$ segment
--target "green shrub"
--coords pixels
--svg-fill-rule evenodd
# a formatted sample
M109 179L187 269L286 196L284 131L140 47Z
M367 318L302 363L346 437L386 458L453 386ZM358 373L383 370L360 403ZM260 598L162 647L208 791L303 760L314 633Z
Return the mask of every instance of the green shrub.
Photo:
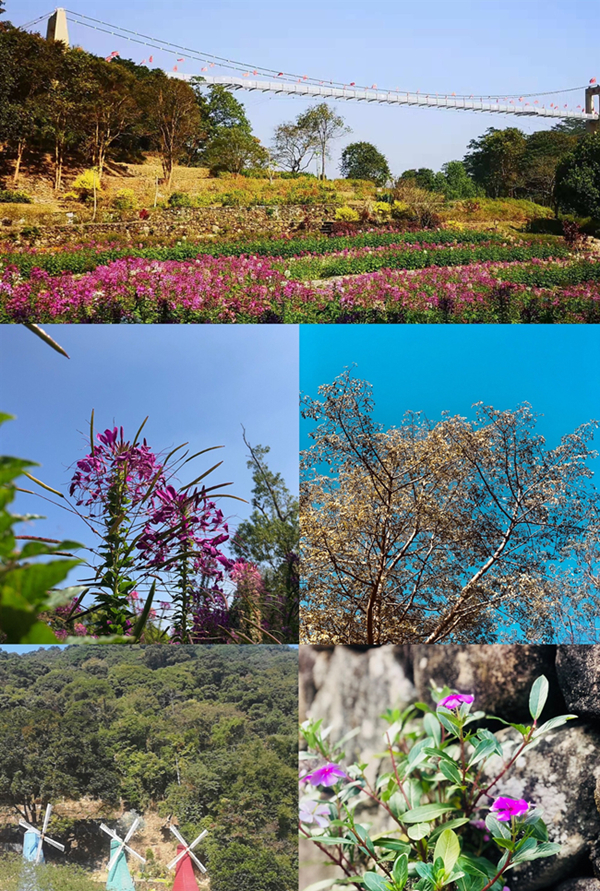
M9 190L0 190L0 203L13 203L28 204L32 203L32 199L29 194L23 191Z
M409 204L403 201L398 200L394 200L391 209L392 218L399 220L407 220L414 219L415 215L412 211Z
M225 193L220 196L220 201L223 207L243 207L250 206L255 200L253 196L241 189L234 189L229 192Z
M390 219L392 209L388 202L382 201L376 201L373 206L373 213L376 218L380 221L386 221Z
M335 215L335 219L338 221L351 222L359 222L360 216L357 210L346 205L341 207L337 208Z
M194 204L193 200L187 192L175 191L170 196L168 200L168 205L171 207L192 207Z
M118 191L112 202L113 207L119 210L131 210L135 208L137 203L133 189L123 188Z

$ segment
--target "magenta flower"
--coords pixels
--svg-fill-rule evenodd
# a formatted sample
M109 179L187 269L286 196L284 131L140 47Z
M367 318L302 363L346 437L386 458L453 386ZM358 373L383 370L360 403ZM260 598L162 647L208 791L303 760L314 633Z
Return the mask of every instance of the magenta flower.
M348 779L348 775L336 764L332 763L328 763L302 778L313 785L333 786L342 778Z
M474 700L474 695L450 694L438 703L438 707L442 706L449 710L459 708L461 704L472 704Z
M523 815L529 809L529 805L524 799L515 799L507 797L498 797L491 807L491 811L495 812L496 818L500 821L506 822L511 820L512 817L518 817Z

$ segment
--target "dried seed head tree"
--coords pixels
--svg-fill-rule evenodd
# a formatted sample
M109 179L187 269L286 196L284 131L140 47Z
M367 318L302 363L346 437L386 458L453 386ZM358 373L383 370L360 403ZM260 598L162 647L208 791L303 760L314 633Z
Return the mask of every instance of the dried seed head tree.
M302 542L302 640L306 643L377 644L415 642L551 641L557 638L556 618L573 588L573 566L580 551L590 557L589 540L598 515L598 499L586 461L596 454L588 448L597 423L584 424L552 450L535 431L536 417L527 404L506 412L477 403L475 422L447 414L435 425L418 413L406 413L400 426L386 430L372 420L371 384L354 378L348 369L331 384L319 387L319 399L303 397L302 416L319 423L311 434L314 444L302 454L301 524Z

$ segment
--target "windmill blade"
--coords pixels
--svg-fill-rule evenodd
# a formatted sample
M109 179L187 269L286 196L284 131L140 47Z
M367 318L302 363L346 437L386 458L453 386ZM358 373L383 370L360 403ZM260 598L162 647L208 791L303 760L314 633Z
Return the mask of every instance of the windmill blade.
M115 864L122 853L125 846L123 841L121 841L120 846L116 850L113 856L110 860L108 866L108 872L110 873Z
M180 843L187 847L187 844L185 840L177 828L172 825L170 825L170 831L173 833Z
M43 826L42 831L42 835L43 837L46 833L52 812L52 804L48 803L45 814Z
M134 856L139 859L142 863L146 863L146 861L144 857L143 857L130 847L129 846L125 844L124 846L127 851Z
M48 837L45 837L45 842L49 844L63 852L65 851L65 846L62 844Z
M38 843L35 861L34 861L37 866L39 864L43 853L43 846L44 836L40 835L38 839Z
M28 823L24 820L22 818L19 822L19 826L20 826L39 835L41 834L39 830Z
M188 852L190 857L202 872L206 874L207 870L197 857L193 852L194 851L189 850Z
M120 841L120 839L117 835L115 831L111 829L104 824L101 824L100 829L106 833L113 838Z
M208 830L204 829L201 833L189 846L190 851L198 844L203 837L207 835L208 831Z
M187 846L186 849L180 852L167 866L168 869L173 869L177 864L185 855L187 852Z
M134 821L130 829L126 835L124 841L126 845L129 842L133 835L140 821L138 816Z

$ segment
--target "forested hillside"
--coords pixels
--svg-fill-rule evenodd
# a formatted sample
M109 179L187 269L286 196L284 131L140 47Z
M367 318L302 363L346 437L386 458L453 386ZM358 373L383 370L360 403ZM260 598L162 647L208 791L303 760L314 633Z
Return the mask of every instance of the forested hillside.
M282 647L206 647L70 647L63 651L54 648L23 655L0 652L0 804L5 817L2 842L19 840L13 829L21 815L35 823L48 800L55 804L54 835L67 845L67 858L93 868L103 856L104 839L95 830L104 814L118 815L131 810L173 820L190 839L206 827L209 831L199 850L208 868L212 890L286 891L297 886L296 844L293 830L297 791L297 651ZM88 800L95 802L88 819L72 818L77 800L85 807Z

